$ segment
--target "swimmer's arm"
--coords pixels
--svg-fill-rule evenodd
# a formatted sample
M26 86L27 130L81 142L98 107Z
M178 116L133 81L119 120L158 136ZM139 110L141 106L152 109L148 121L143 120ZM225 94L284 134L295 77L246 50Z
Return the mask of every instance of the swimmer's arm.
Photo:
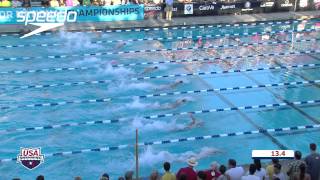
M149 68L145 68L143 72L142 71L141 75L145 75L145 74L150 72L150 69Z
M170 88L174 88L179 84L176 82L172 84L171 83Z
M189 113L190 118L192 119L192 123L195 124L196 120L196 119L193 115L192 113Z

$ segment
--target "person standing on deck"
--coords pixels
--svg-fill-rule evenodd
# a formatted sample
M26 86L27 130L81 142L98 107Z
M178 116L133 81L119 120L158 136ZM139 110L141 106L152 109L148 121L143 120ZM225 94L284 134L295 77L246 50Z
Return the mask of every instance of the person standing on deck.
M305 159L305 160L307 167L307 174L308 172L311 176L311 180L319 180L320 178L320 154L316 152L316 148L317 148L316 144L312 143L311 143L309 147L310 147L310 151L311 151L310 155L308 155Z
M195 157L191 157L191 158L187 160L188 167L182 168L179 170L176 176L177 176L177 179L180 179L180 176L185 175L187 180L197 180L197 174L195 170L194 169L195 166L197 166L198 162L197 162Z
M166 7L165 8L166 16L166 20L172 21L170 20L172 20L171 17L172 19L173 4L173 0L165 0Z

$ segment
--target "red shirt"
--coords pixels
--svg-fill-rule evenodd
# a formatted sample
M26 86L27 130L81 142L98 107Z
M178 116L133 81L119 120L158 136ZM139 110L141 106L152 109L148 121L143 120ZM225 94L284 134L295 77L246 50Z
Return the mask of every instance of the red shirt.
M209 170L205 171L206 176L206 180L211 180L216 179L222 174L218 173L220 172L214 171L215 172L215 176L212 176L211 171L212 173L212 170Z
M179 179L180 175L185 174L187 176L187 180L197 180L197 173L192 169L194 168L188 167L184 167L186 168L181 168L178 172L176 176L177 176L177 179Z

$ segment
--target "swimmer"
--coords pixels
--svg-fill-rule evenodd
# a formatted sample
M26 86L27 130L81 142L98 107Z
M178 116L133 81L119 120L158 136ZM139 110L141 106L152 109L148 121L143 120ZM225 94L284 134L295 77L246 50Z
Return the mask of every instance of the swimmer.
M126 42L119 42L116 46L115 48L118 49L123 48L126 44L127 46Z
M177 86L184 83L182 80L181 80L174 82L174 83L169 85L169 88L172 89L176 88Z
M197 42L198 48L203 48L204 46L202 39L202 37L201 37L197 39L199 40Z
M240 38L236 37L238 38L234 38L234 39L236 42L240 42Z
M189 113L189 117L191 118L191 122L186 126L182 128L179 127L179 128L174 129L174 131L180 131L189 130L193 128L199 127L203 127L204 126L204 122L199 121L194 117L192 113Z
M162 44L160 41L156 41L153 45L155 48L160 49L164 48L163 42Z
M170 104L166 104L163 109L174 109L182 105L187 102L187 99L179 99L174 102L175 103Z
M189 117L191 118L191 122L189 124L185 129L191 129L197 127L202 127L204 125L203 122L197 121L197 120L193 115L192 113L189 113Z
M158 67L156 66L152 67L149 67L145 68L143 72L142 71L141 75L144 75L158 69Z
M102 36L102 31L97 31L96 29L92 29L92 32L94 32L97 38L101 38Z
M173 52L171 57L173 60L176 59L176 54L174 53Z
M157 90L167 90L176 88L177 86L184 83L184 81L180 80L175 82L174 82L168 85L163 86L160 88L155 89Z

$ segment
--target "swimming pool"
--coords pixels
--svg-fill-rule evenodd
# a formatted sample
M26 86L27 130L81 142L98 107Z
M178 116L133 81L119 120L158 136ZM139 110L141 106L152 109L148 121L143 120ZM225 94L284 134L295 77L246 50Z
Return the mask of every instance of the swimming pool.
M152 29L148 30L95 33L63 32L35 36L23 39L13 35L1 36L0 47L0 73L1 77L0 94L0 147L0 179L9 179L17 176L26 179L31 179L40 174L44 174L48 179L69 179L75 176L81 176L85 179L97 179L102 173L108 172L114 180L128 170L134 170L134 155L135 129L139 130L141 176L148 176L153 169L161 170L163 161L171 161L174 171L185 165L184 161L191 155L196 156L199 161L198 169L205 169L213 159L225 165L228 158L235 158L241 164L250 163L251 149L298 149L307 154L309 142L319 142L320 138L319 128L320 118L319 102L320 98L320 81L319 31L315 29L318 18L306 21L291 21L230 25L212 25ZM46 162L31 172L14 162L21 147L41 147ZM189 129L184 129L191 122L188 111L204 126ZM183 98L187 103L180 103Z

